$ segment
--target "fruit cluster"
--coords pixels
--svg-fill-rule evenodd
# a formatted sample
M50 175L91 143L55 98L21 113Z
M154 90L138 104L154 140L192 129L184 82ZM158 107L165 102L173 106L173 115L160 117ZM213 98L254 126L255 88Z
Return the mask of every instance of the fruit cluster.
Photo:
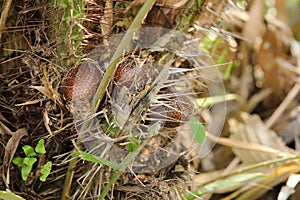
M152 100L152 104L147 108L147 118L146 123L150 121L158 121L163 122L163 126L167 128L174 128L179 126L184 122L188 121L193 111L193 105L190 99L176 90L176 89L170 86L162 86L156 95L157 99ZM133 57L127 57L118 64L113 80L113 86L112 88L117 90L118 95L123 95L119 93L124 88L130 92L130 98L138 98L141 93L147 94L147 90L151 89L150 85L154 81L153 76L157 76L154 71L152 60L148 58L144 59ZM64 78L62 84L61 91L66 101L73 101L79 99L92 99L103 76L105 70L96 62L92 61L86 61L79 65L71 68ZM140 101L135 99L136 102Z

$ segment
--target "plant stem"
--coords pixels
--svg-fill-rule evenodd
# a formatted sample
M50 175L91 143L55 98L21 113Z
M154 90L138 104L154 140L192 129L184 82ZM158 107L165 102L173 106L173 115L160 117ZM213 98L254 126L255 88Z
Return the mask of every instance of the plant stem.
M132 39L134 32L138 30L141 26L142 22L145 18L153 6L156 0L147 0L139 11L129 28L128 30L122 39L116 51L113 56L107 69L103 77L103 78L98 87L92 103L92 109L95 113L103 97L111 79L111 78L114 74L118 60L122 55L125 49L126 50L127 50L132 40Z
M7 0L3 6L3 8L0 20L0 41L1 41L3 30L4 29L7 17L8 17L12 2L12 0Z
M147 15L153 6L156 0L147 0L138 13L130 26L128 30L122 39L116 51L113 56L101 82L100 83L92 103L92 110L96 111L104 95L111 78L114 74L118 60L121 56L125 49L126 51L131 42L134 33L141 25L143 20ZM113 174L105 187L101 192L99 199L100 200L104 199L107 194L111 188L122 174L123 172L130 164L135 157L140 151L146 142L144 142L136 151L129 153L120 165L120 170L113 170Z
M99 195L99 200L103 200L111 188L129 165L133 162L135 158L146 144L147 144L148 140L146 140L134 151L129 153L125 158L119 165L119 169L115 170L113 170L112 175L109 181L101 192L100 197Z
M61 200L65 200L69 199L69 195L72 181L74 173L74 169L76 166L76 164L78 160L76 157L75 159L71 160L68 166L68 169L64 185L62 194L61 199Z
M128 50L128 46L130 45L133 35L136 30L141 27L142 22L145 18L153 6L156 0L147 0L142 7L138 13L130 26L128 30L122 39L116 51L113 56L107 69L103 77L103 78L98 87L92 103L92 112L96 112L99 105L103 97L111 79L114 74L118 60L123 54L124 50ZM127 168L138 153L143 145L134 152L129 153L122 163L120 163L118 170L113 170L113 174L110 179L110 180L105 187L101 192L99 199L104 199L107 194L112 186L122 174L125 169ZM66 179L67 186L64 186L63 194L61 200L65 200L69 193L70 189L70 185L73 175L71 169L76 165L77 159L75 159L70 162L69 167L68 173ZM90 119L84 123L80 131L88 126Z

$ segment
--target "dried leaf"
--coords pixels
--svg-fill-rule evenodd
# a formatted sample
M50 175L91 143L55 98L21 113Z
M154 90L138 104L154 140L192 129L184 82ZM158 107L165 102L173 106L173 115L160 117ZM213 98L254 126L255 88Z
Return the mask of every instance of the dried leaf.
M12 136L13 134L13 132L6 126L0 121L0 134L5 135L5 134L10 135Z
M15 132L12 132L12 136L9 140L5 148L5 151L3 163L10 164L18 146L20 141L22 137L27 135L27 130L24 128L20 129Z
M48 114L47 110L44 110L43 117L44 124L46 128L46 129L51 136L55 135L51 129L50 126L52 122L51 121L49 117L48 118Z
M31 86L29 87L37 90L42 93L42 94L46 96L53 101L58 103L58 104L62 106L63 105L62 101L60 97L60 95L56 89L53 89L52 84L52 82L48 80L48 76L46 70L46 65L44 64L42 65L43 71L43 73L44 77L42 81L43 82L43 86Z
M241 113L241 117L242 121L239 121L235 119L231 119L229 122L229 129L231 133L230 137L231 139L246 142L257 144L272 148L280 151L280 152L289 154L290 153L289 149L282 140L279 136L277 136L275 132L270 129L268 129L258 115L250 115L247 113ZM253 164L258 162L262 162L267 160L274 159L274 155L261 154L256 152L238 149L233 148L233 152L246 164Z
M14 105L16 106L23 106L35 104L40 102L44 100L38 99L34 100L30 100L23 103L17 104Z
M52 98L52 94L51 93L46 87L42 86L31 86L29 87L37 90L42 93L42 94L46 96L50 99Z

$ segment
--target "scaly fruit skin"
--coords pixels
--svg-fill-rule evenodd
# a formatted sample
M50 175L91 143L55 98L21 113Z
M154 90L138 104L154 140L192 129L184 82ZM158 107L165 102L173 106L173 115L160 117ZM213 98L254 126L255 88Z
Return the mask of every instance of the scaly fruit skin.
M160 119L164 122L163 126L167 128L174 128L179 126L183 123L188 121L190 118L193 112L194 108L193 104L189 98L185 96L178 94L180 93L173 88L169 87L160 91L158 95L167 95L169 96L164 99L160 99L165 103L151 109L152 112L151 116L156 119Z
M117 87L122 88L120 87L125 87L131 91L133 96L135 96L139 93L143 91L149 82L151 80L155 77L152 76L155 74L152 64L151 58L145 58L147 59L131 57L127 57L127 58L118 63L118 66L115 73L114 79Z
M83 99L92 99L95 94L98 86L103 77L103 73L97 63L90 61L85 61L80 65L75 66L69 70L62 82L62 84L61 91L66 101L69 101Z
M68 101L76 100L84 98L87 99L91 99L95 94L98 86L103 77L103 72L101 68L96 62L87 60L82 63L71 68L67 73L63 79L61 88L61 92L65 100ZM132 79L134 71L133 69L136 67L136 63L129 59L128 63L121 63L116 70L115 74L114 79L116 83L120 81L126 86L126 82L132 82Z
M98 86L103 77L103 72L97 63L92 61L85 61L80 65L74 66L66 75L62 83L61 91L66 101L74 101L82 99L91 100L95 94ZM151 112L149 116L148 124L151 120L152 117L156 121L160 121L164 122L164 127L173 128L180 126L184 122L188 121L193 111L193 104L189 98L181 94L172 87L168 87L160 90L158 96L160 95L164 97L160 99L163 103L150 108ZM150 79L151 73L151 69L148 62L145 62L139 69L134 59L133 60L129 60L120 63L115 72L114 81L115 86L122 87L126 87L131 90L133 96L135 96L139 93L146 87L147 83Z

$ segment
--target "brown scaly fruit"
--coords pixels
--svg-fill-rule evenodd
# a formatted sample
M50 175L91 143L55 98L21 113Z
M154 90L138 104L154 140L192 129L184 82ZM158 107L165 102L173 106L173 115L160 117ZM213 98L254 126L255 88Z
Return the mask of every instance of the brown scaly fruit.
M94 96L98 86L103 77L103 72L97 63L93 61L86 61L79 65L78 65L70 69L68 73L65 76L62 83L61 91L66 101L70 101L80 99L90 99ZM149 117L148 122L151 121L151 118L155 118L155 120L160 120L164 122L164 127L170 128L174 128L180 126L184 122L188 121L193 111L193 105L190 99L184 95L180 95L174 88L169 87L160 90L157 97L165 96L159 100L164 103L161 104L159 103L151 108L151 114L147 117ZM117 67L114 78L115 84L118 84L118 82L126 81L125 83L120 85L126 86L126 82L131 81L133 76L132 74L136 71L132 69L136 67L135 63L128 60L128 64L124 65L124 61ZM142 77L141 82L148 74L145 69L145 73L142 73Z
M164 123L163 126L167 128L174 128L179 126L183 123L188 121L190 118L193 112L194 106L193 108L193 104L191 101L188 97L181 94L173 88L172 87L168 87L163 89L159 91L158 97L163 95L163 99L158 100L163 102L163 104L161 103L157 103L161 105L155 106L154 107L149 110L151 110L150 121L151 119L152 118L157 120L161 119Z
M81 65L77 65L70 69L63 79L62 84L61 91L66 101L78 100L83 98L88 99L92 99L95 94L98 86L103 77L103 73L97 63L92 61L84 61Z
M70 69L66 74L63 79L61 88L61 92L65 100L68 101L76 100L81 98L90 99L95 95L97 88L101 81L103 77L103 69L94 61L87 60L80 64L75 66ZM123 77L132 77L132 69L137 66L133 63L129 63L125 65L122 61L122 65L119 65L115 73L114 79L117 83Z

